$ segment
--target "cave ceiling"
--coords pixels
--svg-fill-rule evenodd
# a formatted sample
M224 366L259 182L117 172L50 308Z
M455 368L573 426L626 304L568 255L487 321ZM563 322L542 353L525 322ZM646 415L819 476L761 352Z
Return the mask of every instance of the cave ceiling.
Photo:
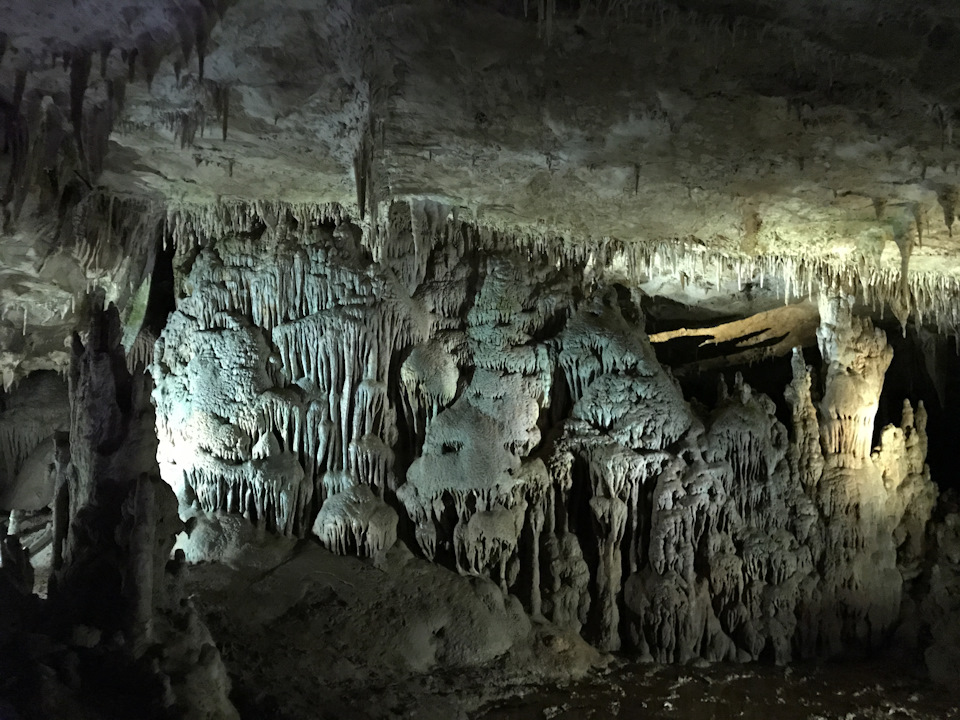
M805 267L819 279L863 284L901 316L916 310L951 330L960 311L954 215L960 196L960 158L953 132L960 115L960 5L949 0L674 2L666 0L589 3L445 2L138 0L0 0L0 100L4 228L0 240L0 348L7 379L34 367L66 362L60 344L81 295L92 285L125 282L130 296L151 256L65 239L63 212L94 193L136 208L196 208L228 203L337 203L367 230L384 203L427 198L476 225L551 242L613 241L625 247L624 263L646 292L737 313L769 309L814 288L790 288L775 269ZM723 258L733 274L692 276L660 256L678 252ZM636 267L637 247L649 262ZM897 280L909 261L907 284ZM761 292L758 276L770 270Z

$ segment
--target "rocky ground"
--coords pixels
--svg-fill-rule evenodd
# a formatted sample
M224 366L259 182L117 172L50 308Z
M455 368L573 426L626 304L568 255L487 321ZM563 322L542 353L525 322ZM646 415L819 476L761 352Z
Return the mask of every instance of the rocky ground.
M311 540L294 545L276 541L268 548L247 547L240 566L207 563L190 567L187 591L209 625L234 679L233 700L244 717L262 719L461 718L495 700L503 699L532 684L566 682L584 678L590 668L604 664L601 656L573 632L530 620L514 597L505 598L497 586L483 579L467 578L413 557L404 548L394 548L377 563L333 555Z
M624 660L604 672L565 687L524 689L513 697L489 703L471 717L480 720L554 720L630 718L692 720L725 720L729 718L800 720L928 720L954 718L960 713L960 698L945 689L929 685L893 663L802 665L783 668L756 666L716 665L705 668L649 665L640 666Z
M571 634L527 619L515 604L488 582L463 578L395 549L377 563L332 555L311 540L295 544L277 540L268 547L249 545L232 558L233 565L206 563L191 567L186 587L217 640L234 684L232 698L244 718L291 720L326 718L346 720L396 719L549 720L645 718L700 720L781 718L787 720L936 720L960 716L960 696L920 678L921 666L906 666L889 657L864 663L802 664L784 668L760 665L663 666L637 664L625 656L600 656Z

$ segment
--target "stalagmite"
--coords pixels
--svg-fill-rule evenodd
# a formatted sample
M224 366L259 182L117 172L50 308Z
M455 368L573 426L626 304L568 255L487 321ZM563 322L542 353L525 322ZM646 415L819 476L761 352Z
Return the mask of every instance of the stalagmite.
M215 717L238 718L228 699L229 681L218 653L189 601L181 596L169 562L175 533L182 527L171 491L157 476L155 453L145 376L131 377L125 366L117 308L102 309L102 298L94 298L86 344L75 337L70 379L70 422L69 469L59 468L65 482L57 491L66 495L66 503L58 503L67 516L58 518L57 568L50 585L50 601L56 610L57 626L93 628L97 634L117 636L116 650L130 666L152 655L158 659L146 664L152 681L169 688L171 703L178 701L187 707L207 707ZM97 662L107 662L102 648L90 648ZM201 669L195 660L202 655L208 658Z
M821 325L817 335L821 354L827 366L825 382L826 391L820 404L821 436L825 452L842 466L858 467L862 460L870 455L874 422L884 375L892 359L892 352L882 331L874 329L869 320L862 320L851 315L852 298L828 298L824 297L820 304Z
M368 486L353 485L327 498L313 525L313 532L325 546L334 551L343 554L354 552L362 556L374 556L388 549L396 542L398 517L396 512L373 494Z
M811 377L810 368L805 365L801 349L795 349L792 358L793 381L785 388L785 396L792 408L792 424L793 430L790 451L790 467L804 487L812 487L819 479L823 469L823 455L820 442L817 412L811 398Z

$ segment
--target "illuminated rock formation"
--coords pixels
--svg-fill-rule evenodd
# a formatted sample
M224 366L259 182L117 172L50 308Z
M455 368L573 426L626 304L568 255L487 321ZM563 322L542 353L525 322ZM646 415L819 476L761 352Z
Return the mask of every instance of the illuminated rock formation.
M870 453L875 419L884 375L892 359L892 350L887 344L883 332L873 327L869 320L861 320L852 314L853 298L836 297L823 299L820 304L820 326L817 334L820 351L826 368L825 393L820 405L820 421L822 441L825 453L839 467L859 468Z
M177 490L184 516L239 513L268 531L301 535L311 530L334 551L375 555L399 539L413 543L425 557L466 574L488 578L523 598L530 613L579 628L603 650L635 645L643 656L660 661L775 659L778 663L880 643L898 617L903 583L915 577L934 494L924 462L924 414L906 406L902 428L885 430L875 453L871 447L878 399L891 353L882 332L852 314L848 299L824 299L818 336L827 369L819 411L811 398L811 377L798 354L787 396L794 410L789 431L776 419L773 402L737 377L732 392L723 385L714 411L698 416L654 354L635 298L597 273L575 290L570 279L588 265L576 256L544 261L504 251L435 208L396 204L373 241L344 230L346 220L319 212L268 231L254 214L230 219L231 233L199 236L199 249L182 252L181 299L158 344L154 369L163 473ZM470 247L491 243L480 266L468 264Z
M340 554L354 552L362 556L374 556L388 549L396 542L398 517L396 512L373 494L368 485L355 485L327 497L313 525L312 531L326 547Z

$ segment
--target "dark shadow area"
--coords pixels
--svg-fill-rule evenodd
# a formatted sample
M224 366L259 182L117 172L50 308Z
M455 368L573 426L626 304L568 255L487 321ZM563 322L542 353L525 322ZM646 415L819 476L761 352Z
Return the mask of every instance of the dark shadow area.
M176 309L173 261L175 250L172 243L159 242L152 275L150 290L144 321L144 326L154 337L158 336L166 324L169 314Z
M955 337L939 334L933 329L909 325L905 338L898 323L886 323L882 326L894 351L893 360L886 374L875 426L875 440L885 424L899 425L904 399L909 399L915 408L921 400L928 414L927 434L929 442L927 458L932 478L941 490L960 488L960 475L957 471L956 449L960 446L960 421L956 418L960 406L960 362Z

